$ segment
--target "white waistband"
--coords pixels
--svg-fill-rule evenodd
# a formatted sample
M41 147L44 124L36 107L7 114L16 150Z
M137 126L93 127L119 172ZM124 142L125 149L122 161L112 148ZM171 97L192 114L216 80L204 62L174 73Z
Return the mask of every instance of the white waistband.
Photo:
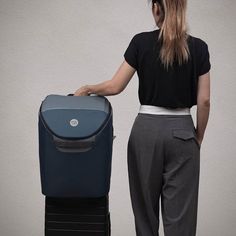
M156 114L164 114L183 115L190 115L190 108L169 108L157 106L149 105L140 105L139 113L143 113Z

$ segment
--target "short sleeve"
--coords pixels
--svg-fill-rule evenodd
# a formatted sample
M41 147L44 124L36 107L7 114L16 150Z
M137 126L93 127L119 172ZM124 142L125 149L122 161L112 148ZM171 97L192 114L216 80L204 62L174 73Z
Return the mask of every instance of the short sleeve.
M208 72L211 68L210 57L207 42L206 44L203 40L203 43L201 47L200 53L199 64L198 72L198 76L202 75Z
M138 68L138 54L137 39L137 35L135 35L131 40L126 50L125 49L124 57L127 63L135 69L137 70Z

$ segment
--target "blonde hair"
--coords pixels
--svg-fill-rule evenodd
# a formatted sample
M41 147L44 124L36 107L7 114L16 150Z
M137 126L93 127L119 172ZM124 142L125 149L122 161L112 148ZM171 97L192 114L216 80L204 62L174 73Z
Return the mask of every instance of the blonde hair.
M161 61L167 69L169 65L173 65L175 59L177 59L179 65L183 64L184 62L188 61L189 57L189 48L187 43L188 35L187 30L188 32L188 27L186 21L186 16L187 0L148 0L152 2L152 11L154 8L154 3L158 3L161 9L160 16L158 23L160 22L161 24L158 40L162 42L162 46L160 50L160 54L159 56Z

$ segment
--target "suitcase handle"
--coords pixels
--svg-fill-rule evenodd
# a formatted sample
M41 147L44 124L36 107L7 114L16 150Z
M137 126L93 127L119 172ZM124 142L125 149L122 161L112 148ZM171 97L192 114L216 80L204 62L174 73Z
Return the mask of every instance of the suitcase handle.
M99 96L96 94L90 93L92 94L88 94L88 96ZM73 96L75 95L71 93L66 96Z
M55 144L57 149L62 152L86 152L93 148L93 147L95 144L95 136L86 139L74 140L69 140L61 139L53 135L53 140Z

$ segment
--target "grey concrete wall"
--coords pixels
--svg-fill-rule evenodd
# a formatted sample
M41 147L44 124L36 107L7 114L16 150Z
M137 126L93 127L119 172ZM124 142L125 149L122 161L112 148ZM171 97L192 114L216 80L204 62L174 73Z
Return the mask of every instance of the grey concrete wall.
M39 170L37 124L39 105L47 94L67 94L73 92L82 85L99 83L112 77L124 59L123 54L132 36L141 31L151 30L155 29L150 7L145 0L141 1L128 0L116 1L102 0L98 1L60 0L0 0L0 122L1 126L0 147L0 236L42 236L44 223L44 197L41 193ZM208 43L212 65L211 74L211 108L210 117L201 151L201 168L199 202L198 236L235 236L236 208L235 200L236 196L236 152L235 139L236 135L235 124L236 117L235 104L236 75L235 68L236 43L235 20L236 2L232 0L188 1L188 22L192 35L202 38ZM139 109L138 92L138 79L136 73L125 90L120 95L108 97L114 109L114 130L116 137L113 148L112 174L110 196L110 209L112 220L112 236L130 236L135 235L134 222L129 194L126 158L126 152L128 137L135 117ZM191 111L195 120L195 106ZM163 234L162 224L159 231Z

